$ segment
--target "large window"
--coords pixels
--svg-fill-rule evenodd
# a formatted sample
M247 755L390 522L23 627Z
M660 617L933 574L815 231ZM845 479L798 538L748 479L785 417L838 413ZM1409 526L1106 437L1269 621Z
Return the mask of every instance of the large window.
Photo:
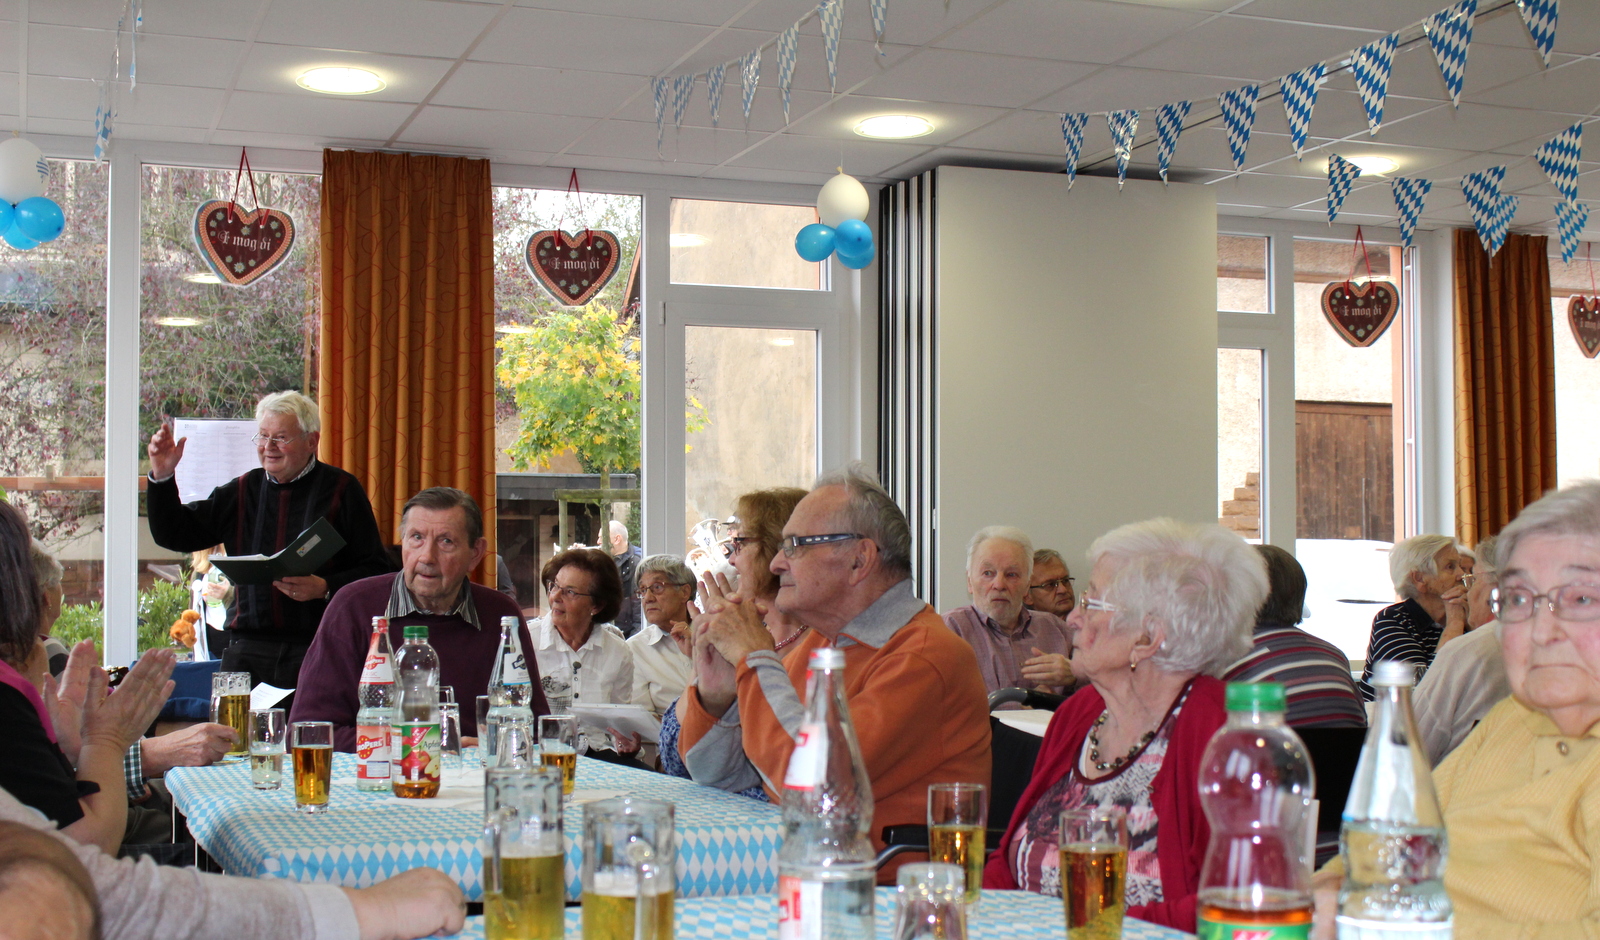
M1262 421L1263 351L1259 349L1223 349L1218 350L1218 481L1219 521L1246 539L1258 540L1262 537L1261 474L1263 430Z
M820 290L826 288L827 263L804 262L794 251L794 236L802 226L819 221L815 207L674 198L672 202L670 225L670 266L672 283L679 284Z

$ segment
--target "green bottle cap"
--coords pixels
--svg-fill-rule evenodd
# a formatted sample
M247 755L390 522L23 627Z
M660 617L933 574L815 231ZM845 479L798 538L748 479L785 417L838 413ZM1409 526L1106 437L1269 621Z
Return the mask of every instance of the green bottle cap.
M1270 711L1283 712L1286 707L1286 696L1284 684L1271 682L1260 683L1229 683L1226 687L1225 705L1228 711Z
M406 640L417 639L426 640L428 637L428 627L424 625L407 625L403 627L403 635Z

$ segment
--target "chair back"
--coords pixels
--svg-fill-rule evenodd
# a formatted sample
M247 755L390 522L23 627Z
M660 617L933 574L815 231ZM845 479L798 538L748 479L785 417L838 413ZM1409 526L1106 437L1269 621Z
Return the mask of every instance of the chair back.
M988 829L1004 832L1023 792L1030 782L1034 766L1042 745L1042 737L1012 727L991 716L991 776Z
M1319 801L1317 865L1321 864L1337 852L1338 837L1342 822L1342 815L1353 781L1367 728L1294 728L1305 743L1316 777L1316 794Z

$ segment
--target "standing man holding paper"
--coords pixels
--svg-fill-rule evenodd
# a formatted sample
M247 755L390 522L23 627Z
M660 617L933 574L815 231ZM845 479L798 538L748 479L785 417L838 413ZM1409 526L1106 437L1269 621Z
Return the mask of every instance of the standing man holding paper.
M301 664L332 593L355 580L392 571L367 495L358 480L348 472L315 460L321 421L314 401L293 390L266 395L255 409L258 428L254 441L262 466L214 489L206 499L181 503L174 475L187 439L174 439L171 424L165 422L149 443L148 517L155 543L173 551L196 551L222 543L230 555L274 555L320 519L326 519L346 542L342 549L310 575L283 578L268 585L239 584L230 629L234 639L223 655L223 670L250 672L253 683L265 682L284 688L295 688Z

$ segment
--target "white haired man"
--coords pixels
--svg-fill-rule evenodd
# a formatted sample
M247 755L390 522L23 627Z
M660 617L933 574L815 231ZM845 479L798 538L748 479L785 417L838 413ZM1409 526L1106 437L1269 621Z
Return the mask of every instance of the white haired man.
M1419 682L1430 666L1440 647L1465 633L1467 588L1463 582L1463 557L1452 537L1426 534L1412 537L1394 545L1390 555L1391 577L1400 602L1381 609L1374 619L1363 676L1358 685L1364 699L1370 702L1375 695L1370 680L1375 662L1389 660L1405 661L1414 665Z
M1070 631L1065 622L1049 611L1029 609L1024 604L1032 582L1034 550L1028 535L1010 526L990 526L975 532L967 547L967 582L972 604L943 613L944 623L973 647L988 690L1023 688L1065 695L1074 683L1070 660L1072 645Z
M255 409L258 431L253 440L262 466L214 489L207 498L182 504L174 476L187 439L175 439L171 424L164 422L147 447L150 463L148 498L150 530L155 543L172 551L191 552L223 544L230 555L276 553L322 516L345 538L346 545L314 574L278 580L271 585L238 585L234 612L228 626L234 638L223 654L222 670L250 672L253 682L267 682L282 688L294 688L302 661L313 639L328 600L336 590L354 581L392 571L368 498L355 476L314 458L320 435L320 419L315 402L298 392L286 391L266 395Z

